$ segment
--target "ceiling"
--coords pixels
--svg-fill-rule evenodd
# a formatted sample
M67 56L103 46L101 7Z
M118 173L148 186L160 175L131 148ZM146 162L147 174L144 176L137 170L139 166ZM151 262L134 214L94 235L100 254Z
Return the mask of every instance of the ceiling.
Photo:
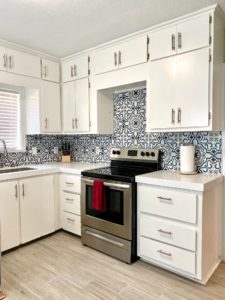
M218 3L225 12L225 0L121 0L0 0L0 38L12 42L58 57L63 57L72 54L136 31L205 7L217 3Z

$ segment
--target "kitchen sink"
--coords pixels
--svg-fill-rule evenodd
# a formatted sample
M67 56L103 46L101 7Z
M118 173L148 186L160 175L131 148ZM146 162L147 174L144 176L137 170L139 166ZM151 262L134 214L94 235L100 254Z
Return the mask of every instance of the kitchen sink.
M35 170L35 168L26 167L22 167L20 168L6 169L0 169L0 174L8 173L19 172L24 171Z

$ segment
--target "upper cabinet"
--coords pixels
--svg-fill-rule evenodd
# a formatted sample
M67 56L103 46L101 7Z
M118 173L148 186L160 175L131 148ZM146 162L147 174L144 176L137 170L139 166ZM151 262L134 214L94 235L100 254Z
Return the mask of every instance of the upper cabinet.
M44 80L55 82L59 82L60 80L60 70L59 63L52 61L44 59L42 59L42 78Z
M217 10L211 10L200 15L182 19L180 18L178 22L167 27L163 27L149 34L150 40L150 60L148 64L147 97L146 103L147 107L146 121L147 125L147 131L187 131L212 130L214 131L223 130L224 126L224 115L223 111L224 93L224 66L225 48L224 29L225 25L223 17L219 14Z
M0 70L27 76L38 78L41 78L40 65L40 61L41 63L40 57L14 50L8 48L0 47L0 54L2 58L2 59L0 63Z
M61 69L62 75L62 82L66 82L71 81L82 78L87 77L89 74L89 59L88 55L81 55L83 56L76 57L66 60L65 59L62 63Z
M102 50L99 50L94 53L92 57L93 61L93 68L94 74L99 74L115 70L120 68L124 68L142 63L146 62L148 58L148 41L147 36L142 36L127 41L114 46L109 47Z
M209 46L210 40L210 27L211 17L208 13L200 16L191 18L192 19L182 21L176 25L170 26L154 32L150 33L150 60L154 60L189 51Z

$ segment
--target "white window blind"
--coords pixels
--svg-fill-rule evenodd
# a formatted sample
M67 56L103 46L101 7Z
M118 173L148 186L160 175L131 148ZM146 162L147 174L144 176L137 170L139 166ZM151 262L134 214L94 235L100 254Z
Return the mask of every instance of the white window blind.
M22 149L21 141L21 113L20 92L16 91L4 89L0 89L0 139L5 140L6 144L8 150L17 151Z

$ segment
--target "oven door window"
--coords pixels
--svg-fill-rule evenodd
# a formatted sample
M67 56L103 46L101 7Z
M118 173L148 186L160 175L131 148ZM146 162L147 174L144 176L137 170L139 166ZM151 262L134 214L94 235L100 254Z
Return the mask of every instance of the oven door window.
M86 215L92 216L103 220L122 225L124 224L124 192L120 190L107 187L105 187L106 195L106 211L103 212L101 211L96 210L92 208L92 198L93 186L89 185L86 185Z

